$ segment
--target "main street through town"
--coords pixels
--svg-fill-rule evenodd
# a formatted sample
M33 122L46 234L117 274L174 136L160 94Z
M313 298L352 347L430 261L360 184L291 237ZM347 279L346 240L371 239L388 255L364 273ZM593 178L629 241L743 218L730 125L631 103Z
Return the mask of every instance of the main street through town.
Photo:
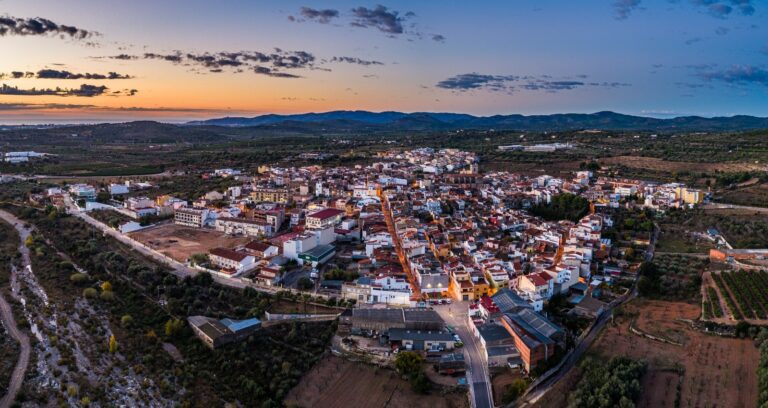
M467 377L471 390L471 403L474 408L494 408L488 365L478 339L472 332L468 315L469 302L453 302L449 305L438 305L434 308L447 324L453 327L454 331L458 334L464 344L463 350L468 369Z

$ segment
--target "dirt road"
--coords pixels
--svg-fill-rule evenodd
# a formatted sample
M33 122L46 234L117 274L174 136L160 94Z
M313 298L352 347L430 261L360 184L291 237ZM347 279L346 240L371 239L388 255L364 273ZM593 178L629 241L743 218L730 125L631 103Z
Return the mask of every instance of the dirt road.
M8 408L15 400L18 393L21 388L28 365L31 352L31 348L29 339L26 334L20 331L15 321L11 307L0 293L0 318L2 318L4 325L12 338L19 342L20 346L20 351L19 358L12 374L7 393L0 401L0 408ZM12 225L17 229L21 238L19 250L22 251L25 269L29 264L29 254L27 249L24 245L24 241L29 234L29 230L23 226L23 223L11 214L4 211L0 211L0 218Z

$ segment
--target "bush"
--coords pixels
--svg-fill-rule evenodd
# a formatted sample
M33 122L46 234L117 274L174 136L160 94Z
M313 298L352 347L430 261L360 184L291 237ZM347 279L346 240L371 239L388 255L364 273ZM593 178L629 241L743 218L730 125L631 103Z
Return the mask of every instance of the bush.
M581 364L584 374L571 398L571 406L578 408L597 408L634 407L641 393L641 387L640 380L645 371L645 363L639 362L622 357L612 359L605 364L590 358L585 359Z
M87 274L81 273L77 273L70 275L69 280L70 278L70 281L76 284L81 284L85 283L89 281L89 277Z
M524 393L528 386L528 382L523 379L515 379L512 383L505 388L502 398L502 402L505 404L511 403Z
M83 290L83 296L88 299L94 299L98 296L98 292L96 289L92 288L87 288Z

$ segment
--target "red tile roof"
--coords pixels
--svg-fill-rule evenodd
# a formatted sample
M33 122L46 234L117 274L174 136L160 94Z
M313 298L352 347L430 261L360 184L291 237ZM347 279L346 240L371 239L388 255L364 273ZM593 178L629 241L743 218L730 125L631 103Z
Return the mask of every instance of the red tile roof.
M328 209L321 210L309 215L308 217L317 218L318 218L322 220L334 217L339 215L344 214L344 211L342 210L331 208L326 208Z
M232 260L238 262L240 262L249 255L239 252L233 250L225 248L213 248L208 252L212 255Z

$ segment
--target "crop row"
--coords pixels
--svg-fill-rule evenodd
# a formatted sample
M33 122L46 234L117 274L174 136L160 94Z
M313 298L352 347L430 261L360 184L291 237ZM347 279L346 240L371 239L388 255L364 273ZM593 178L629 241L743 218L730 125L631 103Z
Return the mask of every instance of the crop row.
M721 275L721 274L712 273L712 277L726 301L726 303L731 313L736 320L742 320L743 316L729 292Z
M768 316L765 311L768 309L768 298L765 293L766 289L760 279L761 273L738 271L736 272L722 274L724 280L733 293L745 317L750 318L757 318L764 319Z
M715 318L721 318L724 313L716 290L712 286L707 286L708 301L711 303L711 311Z

